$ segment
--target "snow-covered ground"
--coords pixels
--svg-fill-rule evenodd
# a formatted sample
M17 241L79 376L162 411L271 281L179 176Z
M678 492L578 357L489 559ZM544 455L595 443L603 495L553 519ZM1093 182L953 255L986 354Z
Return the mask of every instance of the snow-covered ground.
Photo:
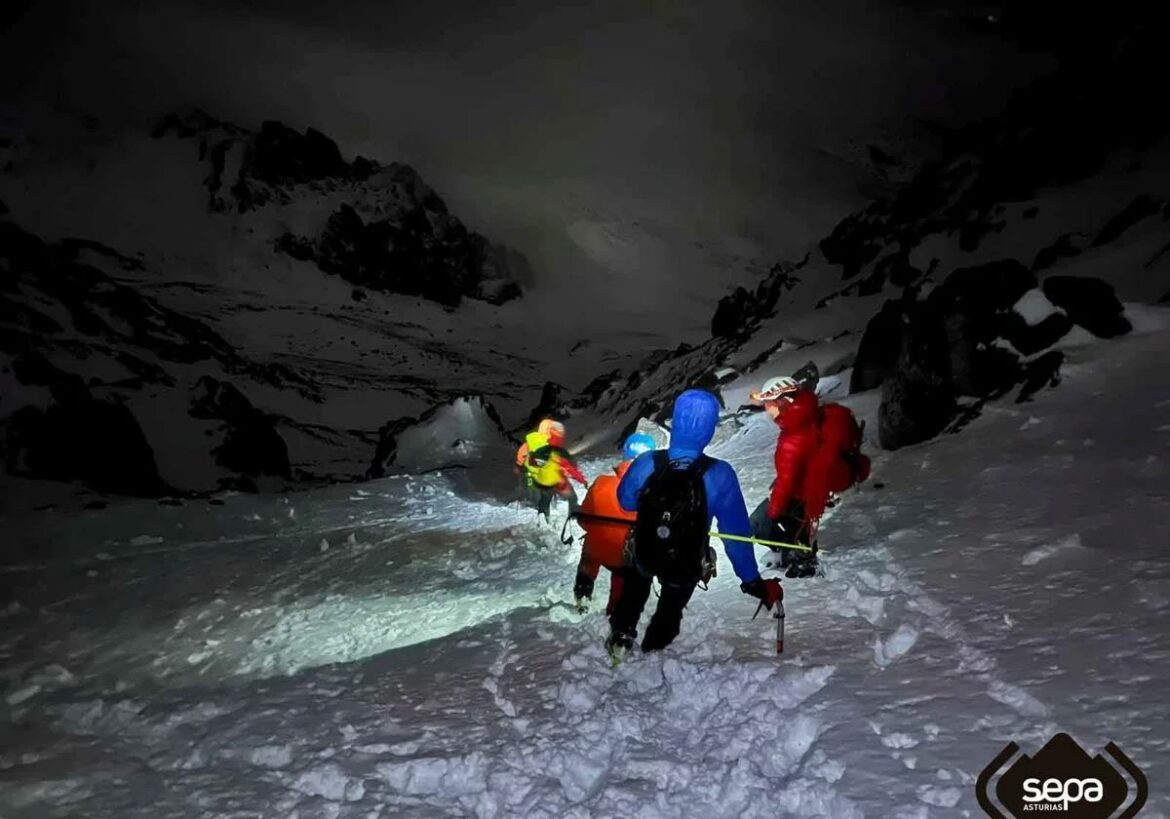
M29 533L18 554L6 557L0 654L7 684L0 726L0 817L21 817L756 816L893 817L978 816L973 780L1009 739L1033 750L1059 729L1095 750L1111 739L1142 767L1154 788L1142 817L1170 816L1170 727L1164 717L1170 672L1170 555L1170 380L1170 333L1164 330L1069 349L1063 385L1024 404L995 403L961 433L877 457L872 482L849 494L822 526L826 577L787 581L787 653L773 655L771 620L751 618L755 602L741 594L725 560L709 592L696 594L674 646L610 670L601 645L607 627L600 612L579 616L569 604L577 554L524 508L458 497L442 473L273 496L233 495L174 507L136 500L73 516L50 513L6 521L5 529ZM770 481L774 427L759 415L713 452L736 465L750 503L763 497ZM872 424L878 397L869 392L846 399Z

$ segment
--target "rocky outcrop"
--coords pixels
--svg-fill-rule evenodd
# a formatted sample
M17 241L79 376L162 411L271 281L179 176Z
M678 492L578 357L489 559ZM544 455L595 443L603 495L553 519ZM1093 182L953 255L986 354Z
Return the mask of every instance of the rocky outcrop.
M731 339L749 336L761 321L773 315L781 296L795 287L801 280L794 274L810 261L807 255L801 262L781 262L772 267L767 277L752 291L739 287L719 301L711 323L711 333L714 338Z
M930 236L954 237L961 251L974 251L1007 226L1013 205L1033 199L1041 189L1075 183L1101 170L1110 156L1124 149L1145 150L1170 132L1170 116L1165 107L1149 104L1146 81L1160 72L1155 26L1148 29L1128 31L1109 44L1095 43L1092 53L1078 53L1079 67L1059 71L1015 95L1005 113L952 136L944 158L923 168L908 185L843 220L819 245L825 260L840 267L843 280L866 274L866 292L877 292L882 285L904 286L905 281L894 281L890 268L882 267L887 257L913 253ZM1133 199L1102 226L1092 243L1095 247L1116 241L1133 225L1155 214L1163 203L1146 193ZM1043 269L1059 258L1081 250L1063 237L1036 257L1034 269ZM1035 217L1036 211L1028 208L1023 218Z
M1043 284L1044 294L1052 303L1064 310L1072 321L1098 337L1111 338L1128 333L1132 330L1132 324L1123 316L1124 308L1110 285L1098 279L1089 277L1053 276L1046 279Z
M1124 208L1107 222L1092 243L1094 247L1103 245L1117 240L1128 230L1142 220L1158 213L1162 203L1147 194L1141 194L1135 198Z
M1050 267L1063 258L1075 257L1083 251L1074 240L1081 238L1079 234L1070 233L1061 235L1056 241L1040 250L1037 254L1032 265L1032 271L1036 272Z
M92 242L47 243L10 222L0 221L0 355L4 383L0 393L0 447L7 472L30 477L79 482L101 492L154 496L177 490L202 491L225 485L248 487L247 480L263 475L290 478L287 452L274 426L226 378L315 401L317 393L309 383L279 365L258 364L246 358L203 322L171 310L112 277L98 265L138 270L142 263Z
M530 412L522 428L521 434L534 429L540 421L546 418L563 418L566 414L566 406L568 389L563 385L549 381L544 384L540 399L537 404Z
M867 391L878 387L892 373L901 350L902 336L907 321L906 308L899 299L886 302L879 311L867 324L859 344L850 378L850 393Z
M389 422L380 429L374 455L367 472L367 478L383 477L391 466L400 471L421 472L452 468L467 468L485 463L490 464L494 475L498 475L499 463L508 463L513 446L497 412L490 402L478 395L470 395L435 405L416 418L402 418Z
M325 273L339 276L358 287L426 298L454 308L465 297L501 304L521 296L520 281L532 275L526 258L516 250L492 243L481 235L469 230L410 166L398 163L383 165L361 157L346 163L336 143L311 127L302 134L275 120L266 122L254 133L197 112L166 117L154 132L159 139L169 135L199 141L199 157L209 166L205 182L212 211L245 213L300 204L299 210L321 215L309 229L289 230L271 238L277 250L297 259L313 263Z
M490 292L483 289L483 273L488 261L496 252L483 237L470 233L443 209L429 211L421 205L397 215L396 219L367 222L349 205L343 205L327 219L321 234L312 240L284 233L276 246L295 258L313 262L324 272L339 276L356 285L385 292L419 296L450 306L457 306L466 295L495 303L501 303L519 295L518 285L511 281Z
M1075 322L1102 336L1128 331L1129 326L1110 287L1099 280L1052 277L1044 281L1042 297L1035 276L1016 260L1004 260L956 270L922 301L911 289L901 299L887 302L868 325L857 354L851 385L854 391L882 386L879 432L881 445L889 450L928 439L945 429L958 412L961 398L978 399L967 408L967 420L977 414L984 401L1000 397L1019 385L1016 401L1028 400L1038 389L1058 383L1063 354L1050 348L1069 332ZM1026 295L1039 299L1047 311L1027 318L1016 310Z
M223 437L222 443L211 450L218 464L230 471L252 479L262 476L273 476L291 480L291 469L286 445L269 417L255 408L241 392L231 384L209 376L203 376L195 384L188 413L194 418L221 421L220 433Z
M956 405L955 391L952 380L951 357L945 323L933 307L927 303L911 302L903 305L903 331L900 337L899 350L892 373L883 381L881 404L879 410L879 442L884 449L895 449L929 439L942 431L954 416Z
M100 492L152 497L166 494L171 488L161 479L152 449L132 412L116 401L95 399L80 377L62 371L38 353L30 352L14 357L3 370L5 393L0 400L0 448L6 472L23 477L81 483ZM50 399L38 405L24 402L18 392L40 387L48 392Z

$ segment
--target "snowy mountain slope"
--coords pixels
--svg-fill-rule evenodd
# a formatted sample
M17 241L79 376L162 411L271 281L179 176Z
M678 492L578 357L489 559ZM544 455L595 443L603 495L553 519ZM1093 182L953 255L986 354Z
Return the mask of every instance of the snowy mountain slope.
M1149 68L1122 51L1096 78L1062 74L1028 91L1004 117L954 141L952 153L840 225L808 257L764 269L759 248L729 233L720 241L696 234L692 246L655 219L638 219L619 208L586 210L564 236L594 262L571 275L558 270L557 281L584 280L579 288L553 288L497 306L462 295L499 301L512 277L531 278L515 255L466 230L410 168L357 158L347 163L331 140L311 129L303 135L272 122L254 132L200 115L167 118L154 134L106 131L97 121L56 123L6 141L0 191L20 224L45 237L93 236L135 261L109 273L169 308L205 321L250 360L281 365L316 387L320 403L288 402L275 390L247 394L259 412L289 419L283 432L293 472L352 477L364 473L378 429L472 392L488 398L511 430L528 420L536 392L549 382L565 385L565 403L575 447L614 443L643 416L660 418L680 385L714 386L715 372L730 367L745 373L784 371L794 348L831 373L849 368L851 356L872 357L860 346L885 299L912 285L922 297L959 269L1012 259L1044 281L1067 275L1103 278L1127 302L1152 302L1170 291L1165 185L1170 169L1158 111L1126 109L1136 87L1117 88L1118 77ZM950 383L949 374L926 374L947 385L935 418L882 438L889 445L919 439L967 416L1005 384L1042 385L1057 376L1058 356L1045 357L1067 322L1061 316L1044 327L1044 343L1023 351L1019 335L982 325L977 343L997 349L991 390ZM698 287L698 272L736 268L756 284L721 301L711 321L712 339L671 348L662 341L692 336L689 317L721 289L716 275ZM648 322L644 305L667 293L675 306ZM1070 140L1078 110L1100 115ZM973 321L963 314L946 332L951 342ZM895 360L899 341L884 340L878 358ZM1012 317L1000 309L974 323L994 324ZM1099 301L1084 287L1071 301ZM424 277L394 275L400 263Z
M415 417L459 396L476 392L491 401L511 430L527 417L540 387L551 378L577 391L606 371L634 368L665 337L662 329L625 314L619 307L543 295L495 305L513 277L532 278L516 254L468 232L409 167L342 159L334 144L314 130L302 135L273 122L254 132L198 114L167 117L154 132L114 131L60 114L47 123L6 119L0 191L13 224L49 242L68 239L117 284L207 326L246 360L282 368L312 387L313 402L259 385L243 391L260 413L280 418L292 475L356 477L365 473L379 429L390 421ZM381 291L370 271L395 268L398 240L406 242L404 266L421 273L479 255L484 299L466 298L452 310L457 294L441 282L429 298ZM219 479L201 467L186 468L178 446L169 483L188 489L214 489ZM132 410L153 441L181 407L148 404ZM739 250L711 247L701 252L720 256L719 264L737 264ZM419 218L435 228L416 243ZM189 454L194 463L208 459L197 445ZM394 281L386 288L411 290L410 282ZM635 252L629 264L648 261Z
M92 237L45 243L44 259L22 271L31 287L57 263L84 265L123 303L144 304L185 333L212 337L221 361L283 375L237 385L253 409L243 415L277 420L278 432L268 433L270 450L288 449L263 469L244 469L248 481L266 473L279 477L361 477L370 461L380 426L471 392L483 393L510 418L528 411L532 394L568 354L531 336L523 308L499 308L519 256L468 232L409 167L358 160L346 164L328 139L315 132L303 137L272 122L257 134L199 115L167 119L155 134L115 133L67 122L47 140L27 134L4 140L1 185L9 219L5 229L28 240L6 242L5 251L42 244L43 237ZM142 354L140 339L120 327L138 320L132 311L95 330L92 322L50 343L72 361L66 371L112 386L124 426L142 429L133 442L141 478L123 480L110 468L116 459L100 453L79 469L65 462L51 468L9 470L80 481L99 491L212 490L232 477L214 464L220 440L201 441L206 423L190 418L191 388L204 373L225 381L223 371L186 373L179 345L150 364L149 389L123 372L127 361ZM47 409L48 392L8 368L5 415L25 407ZM41 288L34 300L41 311L84 313L92 306L82 289L71 302L52 288ZM408 268L438 289L413 295L375 289L411 290L411 282L369 279L371 269ZM5 347L10 356L46 342L20 321L8 330L24 340ZM577 387L597 373L587 361L560 375ZM16 481L5 495L10 506L27 487ZM457 310L454 285L484 299L465 299ZM352 212L364 227L335 223L342 212ZM24 458L18 448L9 448L8 463ZM291 241L300 260L278 249ZM123 362L99 366L101 356Z
M287 448L278 430L278 420L256 409L247 395L279 393L288 403L310 405L321 397L310 381L277 364L259 364L243 356L205 324L167 309L108 274L138 264L98 246L81 243L47 245L11 223L0 220L0 268L3 272L2 390L0 394L0 430L7 471L32 477L80 481L101 491L141 495L236 485L293 478Z
M1150 376L1170 366L1165 320L1121 339L1072 347L1063 385L1023 406L994 406L959 434L877 457L874 483L848 494L822 526L826 577L787 582L787 652L772 655L772 622L749 618L755 602L740 594L724 560L710 592L696 594L674 647L610 670L600 645L606 626L597 612L580 618L568 605L576 554L522 509L463 501L441 476L384 479L359 488L331 487L283 497L241 495L171 507L138 502L74 517L40 513L22 565L5 567L12 589L1 646L8 682L0 770L0 804L9 816L299 815L540 816L977 816L974 777L1010 739L1033 749L1059 729L1092 748L1116 741L1154 783L1169 775L1162 691L1170 674L1170 645L1160 624L1170 605L1167 382ZM773 426L757 415L715 453L735 464L750 502L765 495L772 473ZM1168 796L1155 788L1143 815L1170 816ZM877 395L846 399L872 419Z
M1165 302L1170 295L1170 145L1164 110L1141 103L1143 84L1154 70L1146 34L1137 34L1087 69L1065 69L1019 93L1005 116L953 137L944 157L922 168L908 183L843 220L805 260L775 265L754 289L740 287L721 300L712 318L712 341L656 359L614 385L576 419L579 426L628 429L638 415L656 416L680 385L712 385L713 372L730 367L742 373L785 374L812 358L824 372L838 372L861 360L852 388L870 389L897 373L887 384L881 442L890 448L927 438L952 424L963 424L987 402L1018 386L1020 398L1059 380L1062 338L1078 344L1087 333L1111 337L1126 332L1125 306ZM987 297L998 289L1027 297L1018 309ZM729 409L741 404L747 383L722 390ZM936 396L916 403L909 397L925 392Z

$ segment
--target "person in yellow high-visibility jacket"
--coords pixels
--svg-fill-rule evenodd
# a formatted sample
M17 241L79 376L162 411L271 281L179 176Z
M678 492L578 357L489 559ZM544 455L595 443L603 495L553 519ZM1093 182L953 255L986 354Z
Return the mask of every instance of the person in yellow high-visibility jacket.
M563 425L550 419L544 419L536 431L528 434L517 455L517 464L523 463L529 484L538 491L537 511L548 520L553 497L560 496L568 502L570 515L576 513L578 505L576 495L569 483L570 478L585 486L586 479L563 446L565 433Z

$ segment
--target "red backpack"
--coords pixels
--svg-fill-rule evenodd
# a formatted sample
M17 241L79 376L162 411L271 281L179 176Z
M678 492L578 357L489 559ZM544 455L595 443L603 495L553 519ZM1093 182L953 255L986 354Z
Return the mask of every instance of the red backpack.
M803 494L809 516L815 519L823 513L829 493L840 493L867 479L870 472L870 458L861 452L863 430L850 409L839 404L829 403L820 408L819 442L817 449L810 459L805 477Z
M826 485L832 493L841 493L856 483L860 483L869 477L869 457L861 452L862 429L850 408L838 404L827 404L820 408L820 444L812 462L824 462L828 470Z

